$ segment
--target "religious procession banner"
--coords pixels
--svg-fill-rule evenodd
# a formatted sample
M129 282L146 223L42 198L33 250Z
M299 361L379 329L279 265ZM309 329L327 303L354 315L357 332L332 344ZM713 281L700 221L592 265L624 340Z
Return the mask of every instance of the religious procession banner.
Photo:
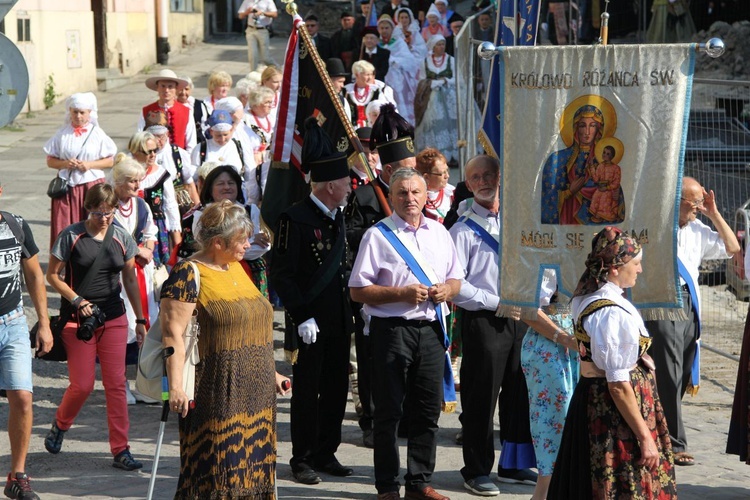
M679 196L696 46L685 44L577 47L502 47L493 74L499 86L499 108L486 110L485 121L493 117L499 129L499 137L484 136L484 146L498 157L501 163L501 304L521 306L525 315L535 314L543 271L548 267L557 271L560 292L570 297L581 275L594 234L607 225L616 226L637 238L644 248L643 271L632 291L632 300L648 319L679 318L677 289L676 242Z

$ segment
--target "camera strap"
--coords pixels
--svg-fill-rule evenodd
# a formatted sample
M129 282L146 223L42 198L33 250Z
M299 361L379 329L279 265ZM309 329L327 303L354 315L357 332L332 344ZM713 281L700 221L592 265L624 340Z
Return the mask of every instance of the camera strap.
M84 277L77 290L73 290L79 296L84 297L87 288L101 267L104 255L107 248L112 240L114 231L114 224L110 224L100 247L94 261Z

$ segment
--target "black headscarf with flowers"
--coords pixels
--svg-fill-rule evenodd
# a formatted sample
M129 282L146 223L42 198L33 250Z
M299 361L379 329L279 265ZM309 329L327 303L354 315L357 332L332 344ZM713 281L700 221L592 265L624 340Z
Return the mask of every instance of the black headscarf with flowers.
M586 269L580 279L573 295L575 297L589 294L594 292L607 282L607 276L610 270L624 265L641 252L641 246L637 241L619 229L611 226L607 226L596 234L592 242L592 249L586 260Z

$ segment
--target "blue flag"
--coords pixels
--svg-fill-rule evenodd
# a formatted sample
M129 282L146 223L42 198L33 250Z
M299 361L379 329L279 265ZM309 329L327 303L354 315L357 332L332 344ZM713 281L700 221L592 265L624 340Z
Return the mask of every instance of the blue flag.
M496 46L534 46L536 43L541 0L501 0L497 15ZM500 135L501 103L500 88L498 79L500 75L496 69L497 57L492 61L490 81L487 92L480 140L486 152L497 158L500 147Z

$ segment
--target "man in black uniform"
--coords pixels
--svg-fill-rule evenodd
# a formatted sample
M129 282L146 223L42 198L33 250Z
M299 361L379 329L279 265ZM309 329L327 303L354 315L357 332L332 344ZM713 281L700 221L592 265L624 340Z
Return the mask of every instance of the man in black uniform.
M378 149L383 170L374 181L358 187L351 195L345 210L346 232L351 254L350 263L355 260L363 234L372 226L386 216L386 210L391 211L390 206L382 206L376 194L374 183L383 191L384 199L388 200L390 178L394 171L403 168L416 166L416 162L413 141L413 127L398 114L392 104L382 105L381 112L372 129L369 140L369 147ZM359 424L363 432L363 442L366 447L373 447L370 358L369 339L364 333L365 322L360 313L362 307L360 303L352 302L355 324L355 344L358 368L357 375L360 400L362 404L362 413Z
M293 324L288 330L284 348L292 352L294 387L291 402L292 471L298 482L305 484L318 484L321 480L316 470L336 476L350 476L353 469L341 465L334 455L341 441L341 429L347 403L349 351L353 322L345 277L346 265L346 244L345 227L341 210L351 189L346 154L337 153L331 141L312 117L305 124L306 131L301 160L311 173L311 195L281 213L275 235L273 259L270 271L270 282L282 301Z
M361 55L360 59L371 63L375 69L375 77L377 80L384 81L389 69L390 54L390 50L378 46L379 34L376 26L367 26L362 33L363 37Z
M311 13L305 17L305 24L320 56L324 61L332 57L331 39L319 33L319 22L318 18L315 14Z
M347 72L351 72L351 65L358 56L359 47L353 29L355 20L353 15L347 11L343 11L340 19L341 29L337 30L331 37L331 55L341 59L344 63Z

